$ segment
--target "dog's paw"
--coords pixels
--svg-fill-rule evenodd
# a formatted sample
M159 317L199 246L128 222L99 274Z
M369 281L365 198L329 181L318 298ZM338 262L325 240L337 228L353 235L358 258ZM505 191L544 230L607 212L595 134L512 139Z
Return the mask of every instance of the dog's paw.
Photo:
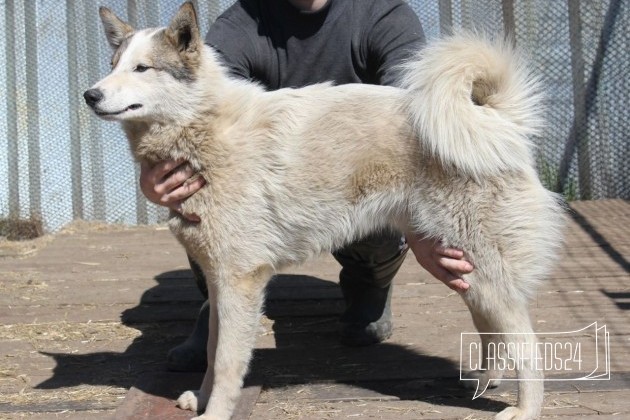
M192 411L197 412L199 408L198 405L198 401L199 391L185 391L177 400L177 406L183 409Z
M528 413L517 407L509 407L498 413L495 417L495 420L532 420L538 417L534 414Z
M473 379L478 380L480 384L485 384L488 380L488 373L489 372L485 371L476 370L467 372L464 376L464 380L461 381L463 387L469 389L473 389L473 390L477 388L477 381L473 381ZM497 379L489 379L488 389L492 389L498 387L501 383L501 379L497 378Z

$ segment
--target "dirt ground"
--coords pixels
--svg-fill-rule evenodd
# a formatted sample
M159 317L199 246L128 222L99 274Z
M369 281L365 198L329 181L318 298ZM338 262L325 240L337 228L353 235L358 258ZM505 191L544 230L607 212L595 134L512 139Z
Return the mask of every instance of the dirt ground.
M0 419L190 418L173 407L173 400L184 386L196 386L199 374L173 374L165 371L167 350L184 340L190 331L202 300L189 271L185 254L163 226L129 227L77 222L58 233L22 243L0 239ZM461 333L475 331L469 316L458 296L429 276L409 257L395 281L393 302L395 335L384 344L358 349L343 347L337 340L337 318L344 306L336 283L339 267L332 257L327 256L284 273L272 281L246 393L238 418L261 419L344 419L348 418L415 419L488 418L515 400L516 383L509 381L475 400L458 385ZM609 333L610 380L547 381L543 418L630 418L630 404L627 397L630 386L630 203L622 200L575 202L566 244L551 278L542 285L531 306L535 329L540 332L574 331L596 322ZM575 341L591 339L596 332L593 328L569 336ZM594 348L584 348L583 359L595 358Z

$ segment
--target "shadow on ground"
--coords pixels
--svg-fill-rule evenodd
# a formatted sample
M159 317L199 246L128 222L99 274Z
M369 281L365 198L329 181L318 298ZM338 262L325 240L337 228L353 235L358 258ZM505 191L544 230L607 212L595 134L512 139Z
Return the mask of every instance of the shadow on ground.
M425 401L435 405L459 406L496 411L503 409L507 405L482 397L472 401L472 392L463 389L459 384L459 369L450 360L421 353L397 344L386 343L360 348L349 348L339 344L337 337L337 317L343 309L343 302L336 284L316 277L296 275L279 275L270 284L266 308L266 315L274 321L275 349L256 350L246 385L261 385L266 389L280 388L292 384L341 383L373 393L404 400ZM141 334L122 352L100 352L85 354L41 353L53 358L56 362L52 377L35 387L39 389L53 389L84 385L102 385L129 388L133 386L148 394L174 399L184 390L199 387L202 374L171 373L166 371L166 356L169 349L183 341L191 329L202 300L189 270L181 270L164 273L156 277L157 285L144 293L138 305L121 313L121 320L126 325L139 330Z

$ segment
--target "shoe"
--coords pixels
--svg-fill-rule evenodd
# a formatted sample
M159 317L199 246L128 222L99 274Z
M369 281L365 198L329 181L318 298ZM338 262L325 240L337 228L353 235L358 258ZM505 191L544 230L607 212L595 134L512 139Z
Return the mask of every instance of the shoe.
M192 334L181 344L170 350L167 359L167 369L171 371L180 372L204 372L207 368L207 344L209 332L208 328L209 324L209 306L208 301L205 301L201 308Z
M342 290L348 307L340 319L340 340L342 344L353 347L366 346L381 342L391 337L393 328L392 321L391 303L392 283L384 287L379 287L368 283L356 282L342 282Z

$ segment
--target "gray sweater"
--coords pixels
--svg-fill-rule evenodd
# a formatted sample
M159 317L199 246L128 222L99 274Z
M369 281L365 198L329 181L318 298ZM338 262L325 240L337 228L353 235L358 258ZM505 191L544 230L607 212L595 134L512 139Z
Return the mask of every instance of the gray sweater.
M421 25L413 10L402 0L329 0L324 8L313 13L299 11L286 0L239 0L221 15L210 29L206 37L206 43L218 50L232 73L237 76L257 81L270 90L286 87L299 87L320 82L331 81L337 84L361 83L396 85L396 65L413 51L421 47L424 37Z

